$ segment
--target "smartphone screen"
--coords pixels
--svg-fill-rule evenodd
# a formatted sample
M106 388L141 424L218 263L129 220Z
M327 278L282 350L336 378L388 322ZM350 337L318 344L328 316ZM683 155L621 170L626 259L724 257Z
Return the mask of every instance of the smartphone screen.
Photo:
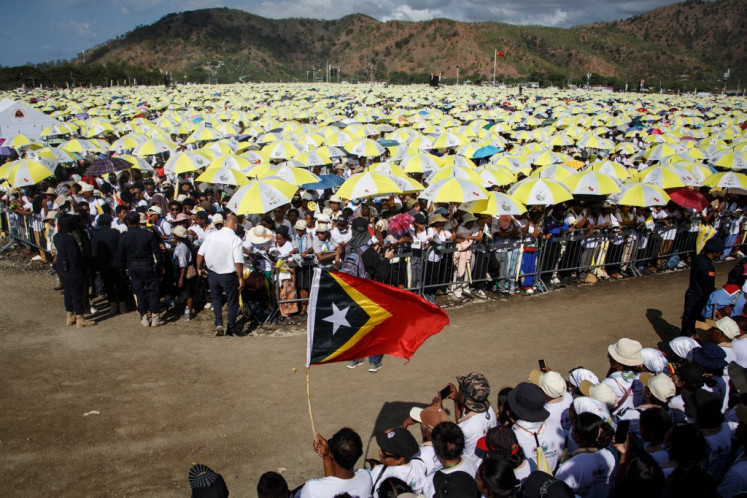
M629 429L630 424L630 420L623 420L618 423L617 429L615 433L615 444L624 444L626 440Z
M541 359L540 359L538 363L539 363L539 369L543 371L546 369L546 365L545 360Z

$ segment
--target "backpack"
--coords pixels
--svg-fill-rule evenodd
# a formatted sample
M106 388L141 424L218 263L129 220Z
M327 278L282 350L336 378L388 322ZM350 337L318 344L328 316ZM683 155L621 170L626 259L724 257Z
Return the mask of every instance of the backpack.
M363 251L368 248L365 246L356 249L349 248L346 251L346 255L339 271L347 274L361 278L369 278L369 275L364 265L362 257Z

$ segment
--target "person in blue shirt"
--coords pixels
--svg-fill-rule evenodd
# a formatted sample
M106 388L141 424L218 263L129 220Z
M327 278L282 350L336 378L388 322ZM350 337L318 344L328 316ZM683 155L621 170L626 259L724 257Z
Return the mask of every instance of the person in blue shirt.
M727 281L722 288L714 291L710 294L701 314L706 318L717 320L725 316L733 317L742 315L746 300L742 288L745 282L745 270L743 266L739 265L732 269L727 276Z

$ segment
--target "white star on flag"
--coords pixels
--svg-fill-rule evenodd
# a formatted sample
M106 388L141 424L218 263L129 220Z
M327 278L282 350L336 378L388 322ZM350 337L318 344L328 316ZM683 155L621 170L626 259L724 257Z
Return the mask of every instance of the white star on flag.
M335 335L339 328L342 326L350 327L350 325L346 318L346 314L350 308L350 306L343 308L342 310L338 308L336 304L332 303L333 310L333 314L331 316L321 319L333 324L333 329L332 334Z

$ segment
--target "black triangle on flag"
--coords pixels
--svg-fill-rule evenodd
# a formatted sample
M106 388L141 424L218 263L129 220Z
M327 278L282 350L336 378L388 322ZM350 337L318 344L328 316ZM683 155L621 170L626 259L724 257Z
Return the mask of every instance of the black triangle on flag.
M321 271L314 278L316 284L317 277L319 290L314 303L310 303L309 310L309 322L313 327L312 342L310 346L310 353L309 364L322 362L332 353L336 352L352 339L356 333L369 321L370 316L345 290L342 286L329 272Z

